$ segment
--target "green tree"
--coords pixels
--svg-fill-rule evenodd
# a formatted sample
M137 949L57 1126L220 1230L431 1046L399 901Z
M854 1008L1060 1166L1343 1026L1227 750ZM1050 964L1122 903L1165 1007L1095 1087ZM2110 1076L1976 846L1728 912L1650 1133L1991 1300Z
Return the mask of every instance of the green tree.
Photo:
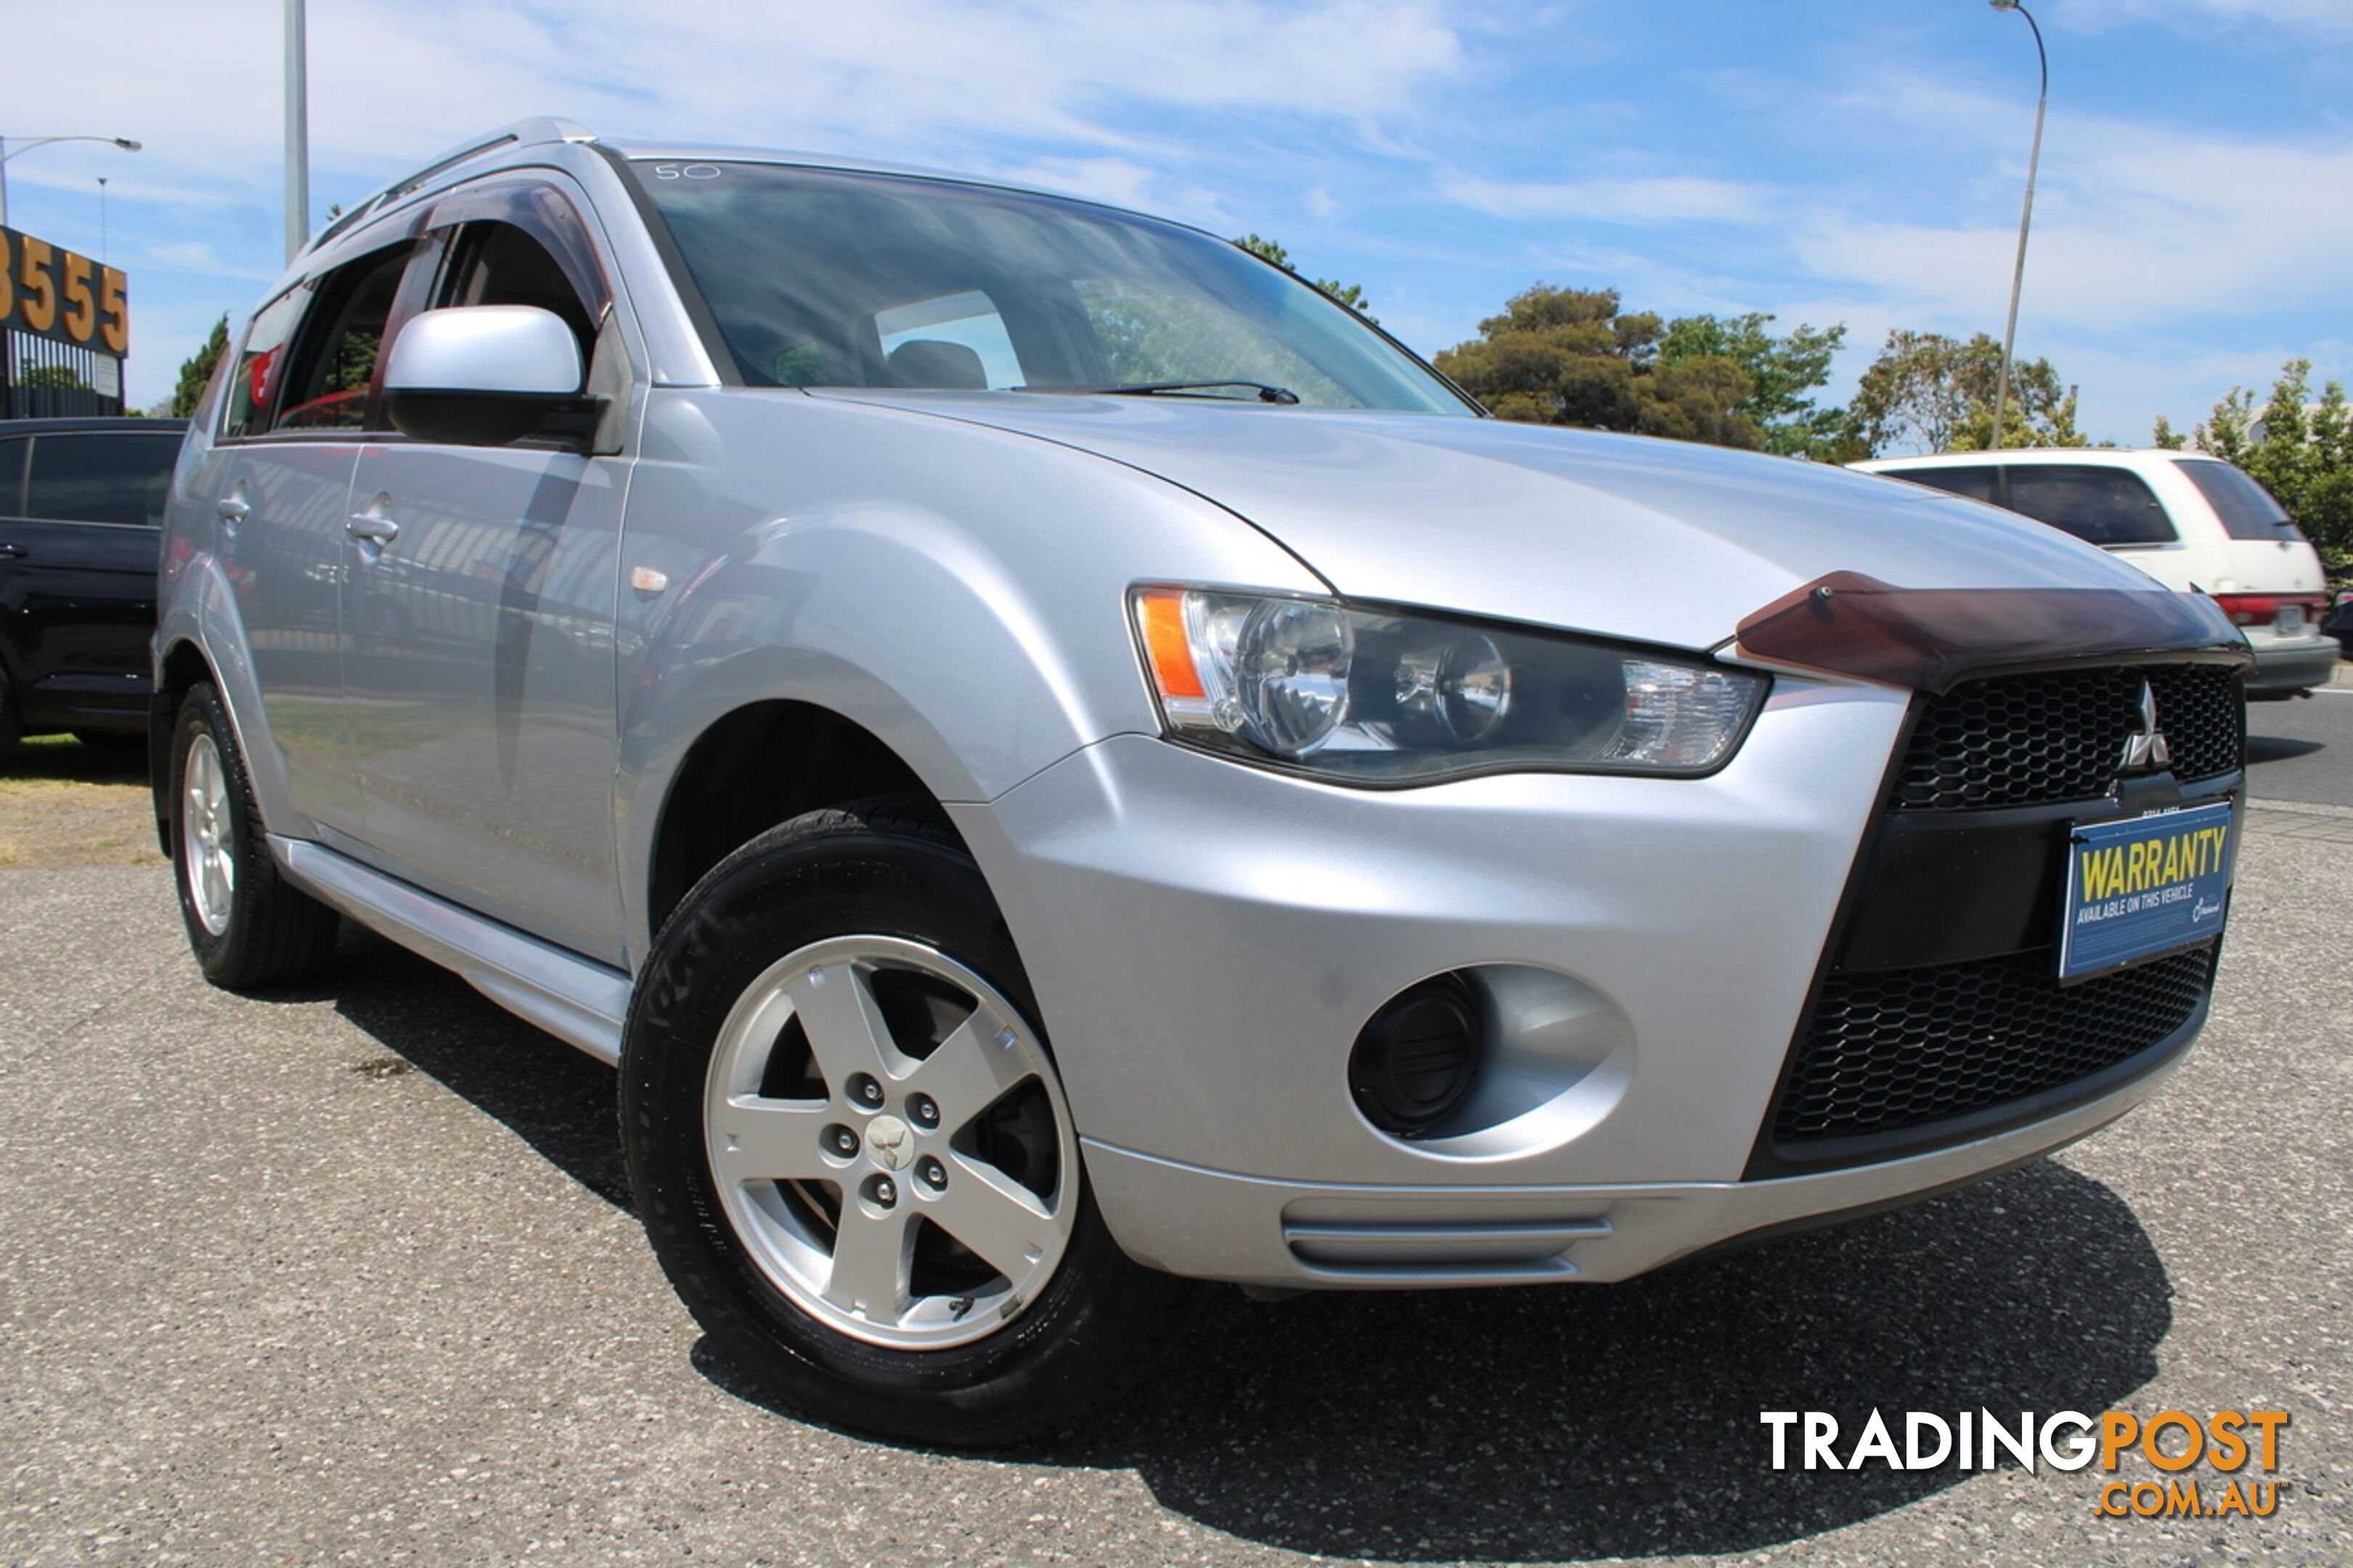
M1301 275L1285 248L1278 243L1253 233L1234 238L1232 244L1297 276ZM1345 284L1328 279L1313 279L1314 287L1366 316L1367 320L1377 323L1377 318L1371 316L1362 287L1356 284Z
M169 406L171 416L186 417L194 415L216 365L227 348L227 318L224 312L199 351L183 363Z
M1828 384L1831 362L1846 336L1843 323L1821 329L1803 324L1783 336L1767 331L1775 316L1753 312L1730 318L1704 314L1668 321L1658 344L1658 363L1668 367L1711 357L1732 360L1748 374L1751 391L1733 411L1760 430L1765 449L1777 454L1828 461L1846 460L1852 442L1844 409L1818 407L1810 394Z
M1667 326L1656 313L1623 311L1617 290L1562 289L1539 283L1508 301L1504 314L1482 321L1479 337L1436 354L1434 363L1498 416L1528 422L1569 425L1754 448L1763 446L1765 433L1743 409L1756 391L1750 374L1732 354L1698 353L1670 362L1660 352Z
M2316 402L2310 389L2311 362L2297 358L2285 363L2267 401L2258 408L2253 393L2234 386L2194 430L2190 440L2200 449L2235 464L2262 483L2319 548L2335 574L2353 570L2353 413L2341 383L2329 381Z
M37 387L64 390L88 390L90 384L71 367L61 364L22 364L19 369L17 385L29 388Z
M1979 332L1965 342L1938 333L1892 330L1879 356L1864 373L1848 412L1856 455L1881 455L1904 447L1928 452L1985 449L1992 446L1993 409L2000 371L2001 347L1991 336ZM2084 447L2089 443L2076 426L2076 397L2047 359L2013 363L2001 447Z

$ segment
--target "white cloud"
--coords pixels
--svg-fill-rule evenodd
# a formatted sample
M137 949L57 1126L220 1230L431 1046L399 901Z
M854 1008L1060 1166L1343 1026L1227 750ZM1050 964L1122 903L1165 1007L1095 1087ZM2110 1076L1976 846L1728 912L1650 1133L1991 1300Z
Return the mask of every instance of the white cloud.
M1761 220L1768 209L1769 195L1763 187L1694 176L1600 177L1565 182L1507 182L1450 174L1440 179L1440 193L1451 201L1493 216L1525 219L1575 219L1596 224L1746 223Z
M2046 148L2030 247L2025 300L2038 319L2084 328L2130 328L2276 310L2334 294L2342 288L2343 258L2353 254L2353 149L2193 134L2140 121L2055 116ZM2017 231L2010 223L1951 225L1818 206L1793 236L1799 258L1819 278L1873 287L1949 319L1988 320L2006 302ZM1999 107L1953 93L1922 93L1905 97L1911 111L1947 120L1954 130L1988 123Z

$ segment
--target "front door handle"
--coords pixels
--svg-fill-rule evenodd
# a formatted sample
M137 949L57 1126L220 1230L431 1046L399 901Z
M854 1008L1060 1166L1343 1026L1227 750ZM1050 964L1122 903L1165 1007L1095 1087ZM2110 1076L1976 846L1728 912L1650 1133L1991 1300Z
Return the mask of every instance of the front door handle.
M249 503L238 496L233 494L221 498L216 504L216 513L221 520L233 524L240 522L248 516L251 509Z
M0 559L21 559L26 557L27 552L22 547L13 543L0 542Z
M388 495L378 495L364 510L351 514L346 524L348 533L353 540L383 548L396 539L400 531L398 523L387 514Z

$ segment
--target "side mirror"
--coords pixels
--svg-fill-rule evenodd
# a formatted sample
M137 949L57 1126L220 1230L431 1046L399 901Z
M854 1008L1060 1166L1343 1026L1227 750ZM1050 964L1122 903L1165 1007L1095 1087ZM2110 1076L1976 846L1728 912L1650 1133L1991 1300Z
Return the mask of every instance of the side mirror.
M592 429L600 400L583 396L585 371L577 341L559 316L535 306L455 307L424 311L407 321L395 340L385 374L385 413L396 429L416 439L446 444L500 446L535 434L574 439Z

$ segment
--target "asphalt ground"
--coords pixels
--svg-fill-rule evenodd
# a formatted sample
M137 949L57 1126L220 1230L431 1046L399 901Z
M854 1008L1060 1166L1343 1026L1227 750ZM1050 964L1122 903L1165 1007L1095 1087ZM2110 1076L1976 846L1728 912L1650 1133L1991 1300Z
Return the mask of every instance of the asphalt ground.
M2249 705L2249 755L2252 794L2260 796L2353 808L2353 662L2340 663L2335 683L2306 698Z
M613 1122L614 1076L388 943L354 931L315 990L251 1000L206 987L187 957L163 867L0 869L0 1561L16 1564L207 1563L1268 1563L1310 1556L1402 1563L1701 1560L1818 1564L2353 1563L2353 1160L2348 1160L2353 810L2287 802L2252 813L2219 998L2207 1036L2150 1106L2057 1156L1912 1209L1600 1288L1310 1297L1263 1306L1221 1292L1162 1380L1080 1438L1049 1449L976 1457L883 1447L810 1426L765 1405L701 1337L661 1279L628 1211ZM1761 1410L1830 1410L1852 1435L1869 1409L2288 1411L2271 1518L2176 1521L2099 1516L2100 1473L1772 1471ZM2131 1458L2115 1479L2167 1479ZM2283 714L2324 722L2318 697Z

